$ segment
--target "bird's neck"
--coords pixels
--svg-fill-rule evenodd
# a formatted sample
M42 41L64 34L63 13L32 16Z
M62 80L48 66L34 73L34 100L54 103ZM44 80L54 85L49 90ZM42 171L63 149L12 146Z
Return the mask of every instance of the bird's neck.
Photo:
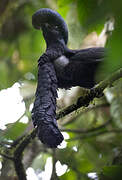
M59 40L47 43L46 41L47 49L47 50L58 51L60 54L62 51L62 55L64 53L66 48L67 48L65 43L63 42L65 41L57 41Z

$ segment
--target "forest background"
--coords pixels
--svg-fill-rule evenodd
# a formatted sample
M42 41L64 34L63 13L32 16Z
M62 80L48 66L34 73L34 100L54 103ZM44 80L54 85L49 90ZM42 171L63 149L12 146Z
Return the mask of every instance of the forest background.
M54 180L58 179L65 180L90 180L94 179L107 180L117 180L122 179L122 114L122 52L122 1L106 0L27 0L1 0L0 3L0 180L11 180L16 179L27 180L47 180L49 179ZM96 98L89 102L89 106L84 106L63 117L58 120L59 126L66 140L56 150L45 147L35 136L31 119L31 112L33 104L37 80L37 61L46 48L44 40L41 31L35 30L32 26L32 16L35 11L44 7L53 9L59 12L65 20L68 25L69 33L69 38L68 47L72 49L81 49L83 48L105 46L107 49L107 56L97 72L96 77L97 82L103 82L102 84L98 83L98 87L103 87L104 96ZM63 90L58 91L59 98L57 100L57 112L61 111L64 107L68 107L77 102L78 96L86 97L86 90L78 87L67 91Z

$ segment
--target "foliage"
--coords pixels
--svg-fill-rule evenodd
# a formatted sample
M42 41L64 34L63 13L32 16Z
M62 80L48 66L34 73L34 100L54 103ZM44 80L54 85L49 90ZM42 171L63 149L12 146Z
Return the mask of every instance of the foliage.
M16 146L13 142L18 142L19 138L27 133L29 133L32 128L30 110L30 105L32 104L37 78L37 61L40 56L45 50L45 43L41 32L34 29L31 24L31 19L32 15L37 9L45 7L51 8L56 10L61 14L68 24L70 37L69 40L69 47L74 48L81 48L83 44L83 39L91 32L96 31L98 35L101 33L105 23L111 20L114 22L114 31L108 35L106 46L108 50L108 54L97 75L104 78L122 66L121 51L122 33L122 4L121 0L116 1L112 0L56 0L51 1L47 0L28 1L22 0L15 1L5 0L0 2L0 90L5 89L12 86L15 82L19 82L21 87L24 102L26 107L25 112L26 117L28 117L28 123L21 122L21 118L14 123L8 124L5 130L0 130L0 154L6 153L6 148L12 145L10 156ZM66 132L69 134L69 138L66 142L66 147L62 149L57 149L54 157L53 151L45 147L36 139L32 141L32 145L30 145L31 152L29 155L29 147L26 147L24 154L24 164L27 169L30 166L34 168L36 174L43 171L47 160L50 157L55 158L60 161L62 165L66 164L68 168L66 172L59 177L61 180L76 179L86 180L91 179L88 174L91 172L96 172L99 179L120 179L122 159L120 163L113 163L116 157L121 155L121 146L122 136L121 132L122 124L122 80L120 79L104 91L105 96L90 104L89 108L83 108L74 113L69 117L61 119L59 123L62 129L78 130L81 129L82 133ZM4 168L8 168L5 165L5 159L1 157L0 161L2 162L1 177L3 174ZM13 172L10 168L7 175L13 175ZM65 95L59 108L65 105L64 101ZM76 97L80 96L81 92L79 90ZM36 140L36 150L33 146ZM96 128L104 124L102 128ZM28 162L25 157L29 158ZM73 100L69 103L73 104ZM107 120L110 123L106 124Z

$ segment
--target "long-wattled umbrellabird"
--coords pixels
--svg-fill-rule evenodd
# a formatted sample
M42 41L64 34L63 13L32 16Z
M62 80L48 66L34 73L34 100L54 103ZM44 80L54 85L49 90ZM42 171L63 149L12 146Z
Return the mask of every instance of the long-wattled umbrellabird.
M68 37L68 29L66 24L60 14L53 10L46 8L42 8L35 13L32 17L32 23L34 28L42 30L44 38L46 42L47 47L45 53L39 58L38 63L38 81L35 100L34 105L32 112L32 120L35 127L37 127L37 132L38 136L42 143L46 144L48 147L55 148L63 141L63 136L59 130L57 125L56 118L56 108L57 88L63 88L67 89L76 86L80 86L86 88L91 88L95 85L94 79L95 73L99 63L103 60L104 56L104 48L101 47L97 48L89 48L81 50L74 50L68 49L67 45Z

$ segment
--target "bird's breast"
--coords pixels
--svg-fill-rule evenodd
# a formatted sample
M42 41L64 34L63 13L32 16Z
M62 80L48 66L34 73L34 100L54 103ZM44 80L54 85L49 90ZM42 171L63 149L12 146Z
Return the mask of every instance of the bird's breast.
M67 67L69 63L69 59L65 56L63 55L61 56L54 61L54 65L56 72L56 74L58 82L58 87L61 88L70 88L69 83L70 77L66 75L65 69L66 65Z
M54 65L56 69L57 70L62 71L66 65L67 66L69 63L69 59L65 56L63 55L61 56L54 61Z

